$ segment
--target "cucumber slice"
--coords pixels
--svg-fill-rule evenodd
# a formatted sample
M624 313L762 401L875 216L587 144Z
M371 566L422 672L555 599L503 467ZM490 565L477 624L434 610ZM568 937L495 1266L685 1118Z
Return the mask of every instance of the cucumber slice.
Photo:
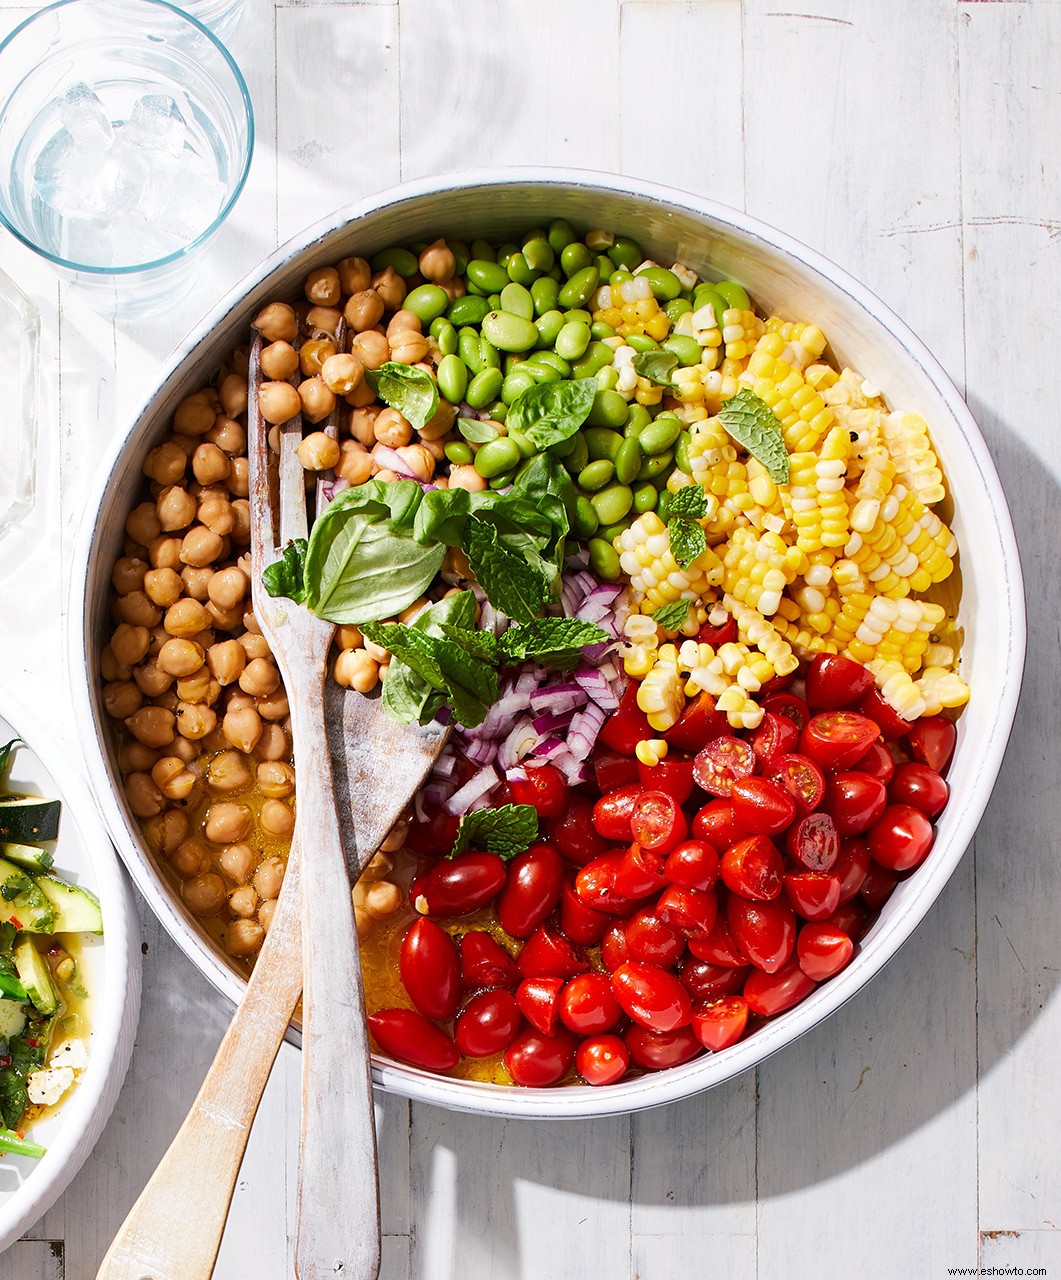
M0 799L0 840L24 843L53 840L58 837L61 803L57 800L31 796L7 796Z
M53 1014L59 1008L59 997L46 962L35 947L31 938L23 937L16 944L13 951L14 963L20 979L28 997L40 1013L46 1016Z
M26 1013L26 1005L12 1000L1 1000L0 1005L0 1039L9 1040L22 1033L25 1028L27 1020Z
M34 883L50 903L54 913L50 932L86 932L102 934L103 929L102 913L98 899L87 889L68 884L49 875L39 875L34 878Z
M54 863L54 857L50 851L36 846L16 843L5 843L0 846L0 853L10 861L32 872L45 872L50 871Z
M10 923L19 931L52 933L56 915L56 909L50 898L26 872L6 859L0 858L0 922Z

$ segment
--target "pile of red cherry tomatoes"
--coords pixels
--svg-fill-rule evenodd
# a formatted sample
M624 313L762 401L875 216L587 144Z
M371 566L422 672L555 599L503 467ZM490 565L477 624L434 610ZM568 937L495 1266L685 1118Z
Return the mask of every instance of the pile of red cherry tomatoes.
M882 700L867 669L841 656L819 656L809 665L805 700L786 690L769 694L760 728L737 737L706 693L690 704L665 738L669 753L653 767L635 760L637 742L657 736L637 706L635 684L601 731L593 758L594 782L572 789L548 763L526 768L527 779L509 783L508 802L533 804L540 817L541 839L507 863L493 853L472 852L445 860L455 821L440 813L411 832L410 847L434 858L412 883L409 899L422 916L407 930L400 951L401 978L416 1009L383 1009L369 1017L373 1034L384 1052L421 1068L446 1073L461 1059L501 1054L512 1081L523 1086L552 1086L576 1075L590 1085L614 1084L632 1069L659 1070L734 1044L760 1023L789 1009L846 966L888 895L928 854L949 792L944 777L955 743L955 724L940 715L905 723ZM490 931L472 927L456 939L434 921L459 919L492 904L511 951Z

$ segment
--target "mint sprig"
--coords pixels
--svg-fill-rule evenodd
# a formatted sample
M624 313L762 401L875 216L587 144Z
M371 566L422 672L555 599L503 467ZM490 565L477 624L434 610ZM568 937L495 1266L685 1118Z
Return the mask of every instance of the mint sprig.
M691 601L684 597L657 608L650 616L654 621L667 632L678 632L687 620Z
M779 420L770 407L749 388L745 387L723 404L718 415L719 420L729 435L749 453L763 464L774 483L787 483L789 479L789 458Z
M538 815L533 805L509 804L497 808L476 810L463 816L460 821L453 846L448 856L453 857L474 846L478 850L495 853L506 861L529 848L538 835Z

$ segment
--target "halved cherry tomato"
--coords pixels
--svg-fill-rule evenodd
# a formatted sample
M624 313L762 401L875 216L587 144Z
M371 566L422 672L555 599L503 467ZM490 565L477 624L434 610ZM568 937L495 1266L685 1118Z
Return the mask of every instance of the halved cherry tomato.
M673 966L686 950L686 939L672 927L662 920L654 907L645 907L633 915L624 925L627 955L631 959L666 968Z
M840 904L844 905L856 897L871 865L871 856L868 844L865 840L850 838L841 841L839 854L834 865L822 870L831 870L841 882Z
M560 996L566 981L562 977L548 976L524 979L515 992L517 1006L529 1023L544 1035L554 1035L559 1024L559 1012Z
M827 710L845 707L857 701L873 686L874 678L871 672L859 663L840 654L819 654L812 659L806 678L806 694L809 705L816 710Z
M503 929L513 937L527 938L546 918L558 903L564 880L564 864L557 850L547 842L538 842L510 861L507 882L498 899L497 908L498 919Z
M566 985L560 997L560 1020L568 1029L580 1035L592 1035L610 1030L619 1020L622 1012L608 976L599 972L591 972L574 977Z
M698 642L709 644L716 649L723 644L735 642L738 638L738 627L736 621L732 616L728 616L725 622L718 626L713 626L709 623L705 623L700 629L697 635Z
M764 712L785 717L792 721L800 731L805 727L810 717L810 713L806 703L802 698L790 693L784 692L769 695L761 699L760 704L763 708Z
M460 963L457 950L452 940L437 924L426 918L420 918L411 925L402 941L399 956L399 969L403 984L417 1009L429 1019L444 1019L453 1016L459 1006L461 983Z
M434 813L424 822L411 822L405 843L411 852L424 856L442 857L448 854L454 843L460 821L459 817L440 809Z
M888 747L881 741L872 743L866 754L858 761L858 771L879 781L888 786L893 776L896 766Z
M786 847L790 857L800 866L809 871L830 871L837 860L840 850L840 839L834 821L828 813L814 812L801 817L786 833Z
M482 988L515 987L519 981L519 971L515 960L488 932L475 930L464 934L460 940L462 982L465 990L474 990Z
M566 805L570 788L562 773L549 763L528 764L522 766L526 775L524 779L509 779L508 786L512 803L532 805L541 818L557 817L563 812Z
M713 845L703 840L688 840L679 845L667 857L664 867L664 875L671 883L701 890L711 890L716 883L719 875L719 856Z
M523 1021L515 996L509 991L500 989L485 991L471 999L456 1020L454 1036L458 1048L466 1057L486 1057L503 1051L516 1035Z
M666 970L640 962L632 961L621 965L611 974L611 981L617 998L624 1011L638 1024L651 1030L661 1032L672 1031L689 1024L692 1010L689 994L675 976Z
M907 804L918 809L930 819L935 819L945 809L949 796L949 786L940 774L927 765L919 763L908 763L899 766L888 789L888 798L891 803Z
M459 1061L460 1052L453 1040L421 1014L407 1009L393 1008L381 1010L368 1016L368 1022L373 1035L385 1053L423 1069L438 1072L448 1071Z
M774 900L781 893L784 870L783 860L775 845L766 835L756 835L741 840L726 850L721 861L721 880L732 892L746 899L761 901Z
M919 810L907 804L892 804L887 807L879 820L869 831L868 842L873 859L888 870L900 872L909 870L919 865L931 849L936 831L928 818Z
M564 857L576 865L582 866L608 850L608 842L598 834L593 824L593 804L588 798L576 792L571 792L565 812L558 818L549 820L544 827L546 835Z
M956 745L957 732L954 722L941 715L920 718L907 733L907 740L911 753L915 759L927 765L941 775L945 775Z
M688 946L693 956L704 961L720 967L746 967L749 963L749 958L740 947L730 928L727 917L721 910L713 930L707 937L696 937L689 939Z
M750 1009L745 999L739 995L728 995L695 1008L692 1021L693 1030L701 1044L708 1050L716 1052L738 1042L746 1029Z
M581 868L575 877L575 892L580 901L593 910L611 915L626 915L637 900L616 888L616 875L625 855L622 851L614 850L595 859Z
M614 892L629 899L643 898L661 889L668 883L664 874L664 859L659 855L644 849L635 842L630 845L617 864L614 879Z
M609 841L628 843L633 839L629 823L636 803L645 790L638 781L601 797L593 806L593 825L600 836Z
M560 907L560 926L563 933L573 942L582 946L591 946L598 942L611 922L611 917L588 906L579 899L572 882L565 882L561 892Z
M859 889L859 897L873 910L879 909L891 895L900 880L900 876L873 861Z
M681 1065L702 1053L702 1045L689 1026L665 1032L658 1032L639 1026L630 1026L623 1037L633 1060L638 1066L646 1070L659 1070Z
M747 833L753 835L776 835L786 830L795 819L797 811L796 803L787 790L779 783L766 778L754 776L735 780L731 789L730 798L735 821Z
M831 770L849 769L864 755L879 733L877 725L866 717L850 711L830 711L813 716L801 733L800 751L823 768Z
M453 918L473 912L489 903L503 889L507 876L505 864L499 856L491 853L471 852L449 859L441 860L416 877L410 887L410 901L420 913L441 918Z
M637 704L638 682L632 681L622 696L618 709L607 718L598 735L597 741L623 755L632 756L639 741L655 736L646 715Z
M642 786L649 791L654 790L668 793L681 806L692 794L694 785L692 760L685 760L669 755L654 766L649 766L639 763L639 775Z
M632 756L620 754L603 745L598 740L591 758L596 786L602 796L639 781L638 761Z
M718 849L722 849L735 842L745 834L735 821L731 804L724 799L716 799L709 802L698 811L692 822L692 833L696 839L706 841Z
M728 720L725 714L716 710L715 699L708 693L702 692L695 701L687 704L675 725L661 735L670 747L686 751L697 752L709 742L729 731Z
M786 716L767 712L752 737L752 745L757 761L762 765L768 764L780 756L794 752L798 746L799 730L793 721Z
M626 923L621 921L615 921L605 932L601 941L601 956L605 969L612 974L619 966L631 959L626 936Z
M757 972L753 970L746 981L743 994L750 1012L763 1016L774 1016L798 1004L816 988L817 983L807 976L794 957L786 966L772 973Z
M571 1033L563 1029L555 1035L548 1036L535 1029L526 1029L513 1040L504 1054L504 1062L514 1083L525 1087L547 1087L559 1083L570 1071L574 1062L577 1040Z
M671 885L662 892L657 900L656 911L660 919L670 928L688 938L697 937L706 937L714 927L718 912L717 899L713 891L703 891L685 886Z
M677 801L664 791L645 791L636 802L631 817L631 831L634 840L646 851L664 856L685 840L688 834L688 823Z
M840 882L837 877L823 872L805 871L798 873L790 873L785 876L785 892L788 900L798 915L808 920L818 921L828 919L840 904Z
M857 835L867 831L880 817L889 801L884 783L862 772L848 772L834 775L829 781L823 808L833 818L837 831L843 836Z
M689 992L695 1002L711 1002L720 998L741 991L749 966L727 967L712 964L691 956L683 960L678 973L679 979Z
M580 950L557 930L548 925L542 925L524 944L517 959L518 967L523 977L570 977L588 970L590 965Z
M727 903L727 920L734 938L741 950L756 967L771 975L783 967L792 954L796 939L796 919L790 907L783 901L763 902L752 902L731 894Z
M884 739L889 741L904 736L910 728L912 723L900 717L884 699L876 688L869 690L859 701L856 707L858 712L876 723Z
M749 777L754 771L756 761L754 751L748 743L731 736L723 736L709 743L696 755L694 762L694 777L697 784L706 792L724 798L729 797L734 782L739 778Z
M801 754L790 754L778 758L767 769L766 776L782 785L794 799L798 810L803 814L817 809L822 802L825 792L825 778L817 764Z
M575 1062L576 1070L586 1083L593 1086L602 1086L615 1083L624 1076L630 1064L630 1052L624 1041L616 1035L600 1035L582 1041L576 1052Z
M800 969L811 979L817 982L824 981L842 970L854 956L854 943L846 933L827 923L806 924L801 931L797 943L797 952Z

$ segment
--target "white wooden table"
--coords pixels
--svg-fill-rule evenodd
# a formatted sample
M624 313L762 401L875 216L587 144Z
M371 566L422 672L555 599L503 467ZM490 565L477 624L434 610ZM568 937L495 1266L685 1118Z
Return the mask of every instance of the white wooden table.
M281 241L332 208L404 178L484 163L553 163L619 170L708 194L781 226L853 271L911 322L966 392L1010 493L1029 587L1030 658L1021 710L1001 779L973 848L917 935L872 986L822 1027L756 1071L708 1094L654 1113L593 1123L497 1122L379 1098L385 1280L665 1280L692 1275L730 1280L934 1280L975 1265L1061 1277L1058 1054L1061 1050L1057 739L1061 516L1056 375L1061 266L1060 92L1061 4L1037 0L441 0L323 4L249 0L231 46L250 83L259 130L251 178L237 209L211 249L196 293L162 320L132 325L101 320L11 237L0 238L0 261L43 311L43 443L37 510L0 548L0 680L37 701L58 731L69 730L61 681L71 542L98 455L169 351L203 310ZM133 1067L101 1144L63 1198L0 1262L0 1280L90 1280L114 1232L177 1128L221 1037L230 1009L145 913L143 1012ZM275 1280L292 1275L299 1057L285 1045L254 1131L216 1274L222 1280ZM0 0L0 33L30 12Z

